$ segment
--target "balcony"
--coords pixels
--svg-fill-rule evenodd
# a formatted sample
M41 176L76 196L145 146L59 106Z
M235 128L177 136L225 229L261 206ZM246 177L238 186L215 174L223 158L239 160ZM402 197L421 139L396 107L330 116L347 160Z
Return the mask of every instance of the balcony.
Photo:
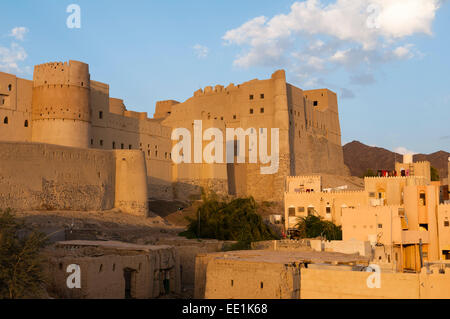
M427 231L402 231L402 244L404 245L415 244L419 244L421 239L423 244L429 244L430 239L429 238L429 232Z

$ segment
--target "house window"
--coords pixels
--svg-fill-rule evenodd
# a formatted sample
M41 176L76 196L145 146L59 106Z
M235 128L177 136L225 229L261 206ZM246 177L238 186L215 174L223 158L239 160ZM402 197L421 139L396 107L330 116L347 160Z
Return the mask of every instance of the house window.
M250 114L254 114L254 110L252 109L250 109Z
M122 142L121 147L121 149L124 149L124 144Z
M304 213L305 212L305 208L303 207L298 207L297 210L299 213Z
M8 91L12 91L12 86L10 83L8 86Z
M331 214L331 207L327 206L329 207L326 207L326 214Z
M378 224L378 228L381 229L383 228L383 225L382 224Z
M236 119L238 117L235 115L233 115L233 119Z
M115 149L116 148L116 144L114 141L112 144L112 148Z
M447 217L444 221L444 227L450 227L450 222L448 218Z
M28 127L29 126L28 121L29 120L25 120L24 125L24 127Z
M252 96L251 94L249 97L250 100L253 100L254 98L253 94Z
M99 119L103 119L103 113L101 110L99 113Z
M290 207L288 213L289 211L289 217L295 217L295 209L294 207Z
M100 140L100 146L103 146L103 140Z
M92 139L91 138L90 144L93 145L94 144L94 140Z
M375 192L370 192L369 195L369 197L373 197L374 199L375 195L376 197Z
M260 97L262 99L264 99L265 95L264 97L264 94L261 94Z
M264 108L261 108L260 111L260 113L264 113Z
M4 124L8 124L8 117L5 117L4 120Z
M129 145L128 149L129 148L130 151L132 149L132 145Z
M314 103L314 106L318 106L318 101L314 101L313 105Z
M426 206L426 194L423 192L421 192L420 195L420 205L422 206Z

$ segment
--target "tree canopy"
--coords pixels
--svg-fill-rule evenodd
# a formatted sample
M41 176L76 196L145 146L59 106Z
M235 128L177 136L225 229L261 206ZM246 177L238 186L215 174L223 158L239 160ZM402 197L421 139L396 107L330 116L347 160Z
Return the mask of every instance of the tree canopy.
M322 237L328 240L342 240L342 227L338 226L333 223L329 221L324 221L321 217L314 215L310 215L306 217L299 217L296 226L299 231L299 236L302 238L313 238Z
M203 195L203 203L198 209L196 219L192 218L188 218L189 221L188 230L180 235L192 238L203 238L223 240L237 241L241 243L249 243L257 241L277 239L276 234L263 222L262 218L257 212L257 204L253 198L240 198L229 201L221 200L215 195Z
M45 246L46 242L45 234L37 232L30 232L26 227L23 222L19 222L9 210L2 212L0 210L0 299L15 299L33 297L39 292L44 279L42 267L42 260L40 256L40 250Z

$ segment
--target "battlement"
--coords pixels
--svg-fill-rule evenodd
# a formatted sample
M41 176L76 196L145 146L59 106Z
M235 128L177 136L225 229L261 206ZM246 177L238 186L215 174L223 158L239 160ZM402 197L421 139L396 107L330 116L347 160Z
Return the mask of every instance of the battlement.
M222 86L224 85L207 86L203 89L198 90L193 93L193 97L197 97L207 95L226 93L231 91L240 89L248 85L254 84L260 81L267 81L267 79L260 80L258 79L254 79L243 83L236 86L234 83L230 83L227 87ZM281 79L285 81L286 79L285 70L279 70L274 72L269 80L277 80Z
M53 62L36 65L34 69L33 82L33 87L47 86L48 87L52 85L58 85L77 86L86 88L90 88L90 80L89 67L87 64L77 61L70 61L68 62Z
M294 180L298 179L296 180L305 179L321 179L321 175L303 175L299 176L287 176L287 179L290 180Z
M380 176L382 177L376 176L371 176L369 177L364 177L365 180L397 180L416 179L425 179L425 177L423 176L385 176L387 177Z
M348 195L363 194L368 192L364 190L363 191L359 191L355 190L357 191L341 191L321 192L297 192L299 193L291 192L284 192L286 196L287 195L293 195L297 196L299 195L312 197L314 196L318 196L337 195Z

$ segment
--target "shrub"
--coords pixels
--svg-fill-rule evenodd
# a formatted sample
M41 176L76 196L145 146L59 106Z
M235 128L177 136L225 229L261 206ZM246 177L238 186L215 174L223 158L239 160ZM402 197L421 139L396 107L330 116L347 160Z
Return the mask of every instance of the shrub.
M0 299L13 299L35 297L41 288L43 280L42 260L40 256L40 250L46 245L46 238L45 234L37 232L29 232L23 222L17 221L11 211L9 210L3 212L0 210ZM28 235L24 234L28 231Z
M197 209L197 219L188 218L189 222L188 228L186 232L179 234L191 238L204 238L235 241L240 242L234 247L250 247L250 242L277 239L275 234L263 221L261 217L257 212L257 204L253 198L240 198L229 201L221 200L214 194L206 196L203 196L203 204Z

